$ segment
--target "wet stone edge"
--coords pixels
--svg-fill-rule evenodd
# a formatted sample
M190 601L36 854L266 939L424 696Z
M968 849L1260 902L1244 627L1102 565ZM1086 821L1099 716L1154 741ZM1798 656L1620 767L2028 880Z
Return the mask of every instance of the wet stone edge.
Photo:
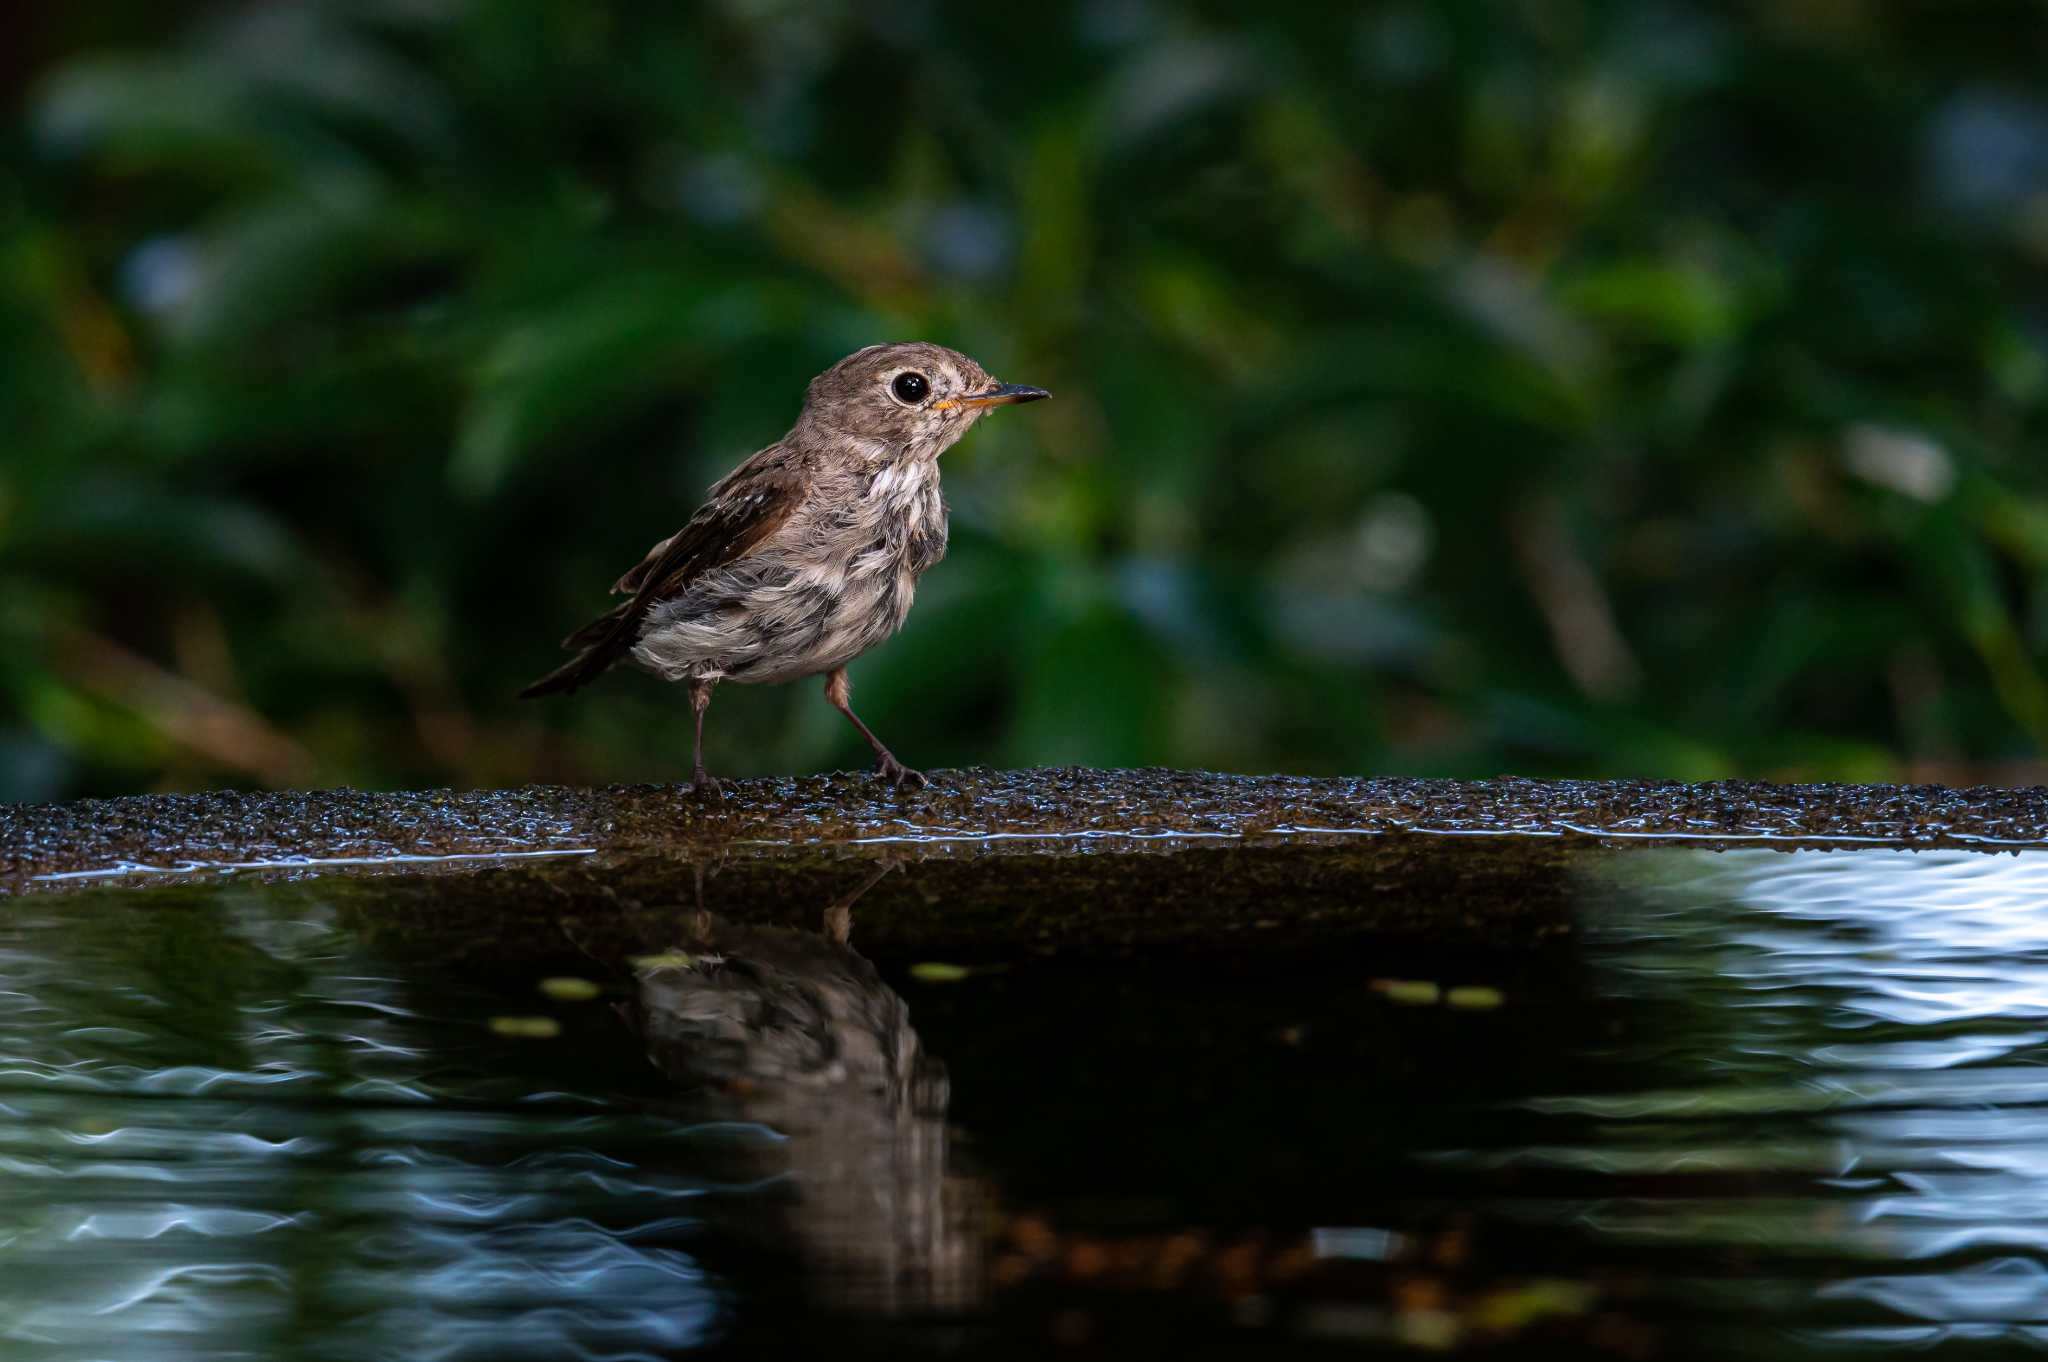
M866 890L859 909L862 939L885 950L1118 949L1355 934L1491 949L1524 947L1570 935L1571 883L1587 863L1645 845L2014 849L2048 844L2048 789L1655 782L1247 777L1176 770L938 771L929 790L899 794L857 774L733 782L717 803L677 786L364 793L351 790L146 796L0 809L0 894L244 879L365 880L345 897L390 932L434 937L437 949L508 949L529 932L538 951L560 947L562 919L612 923L642 949L678 914L702 912L798 928L881 864L906 867Z

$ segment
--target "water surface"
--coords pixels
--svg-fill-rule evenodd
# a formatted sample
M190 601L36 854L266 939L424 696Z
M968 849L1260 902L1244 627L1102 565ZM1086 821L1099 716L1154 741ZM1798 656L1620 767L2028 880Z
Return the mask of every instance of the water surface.
M627 949L584 930L589 906L563 911L555 953L455 952L364 929L377 881L217 882L0 901L0 1356L11 1358L660 1358L827 1343L840 1353L1346 1353L1477 1348L1622 1356L1772 1355L2040 1342L2048 1328L2047 854L1658 850L1589 853L1575 881L1582 945L1519 959L1240 938L1227 948L975 964L861 955L858 865L806 931L740 926L719 917L717 866Z

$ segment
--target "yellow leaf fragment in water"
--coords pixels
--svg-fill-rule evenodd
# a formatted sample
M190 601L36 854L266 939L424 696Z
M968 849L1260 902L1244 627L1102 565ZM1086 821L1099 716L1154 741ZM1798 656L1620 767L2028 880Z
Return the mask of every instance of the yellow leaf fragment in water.
M560 1035L561 1029L560 1023L553 1018L542 1016L498 1016L490 1019L489 1024L491 1030L498 1035L519 1038L552 1038Z
M562 976L545 978L540 981L538 987L543 994L550 998L563 1001L586 1001L598 997L602 989L594 982L584 978Z
M1430 1006L1439 1003L1442 991L1436 982L1423 980L1373 979L1370 986L1393 1004L1411 1006Z
M1504 995L1500 989L1481 985L1467 985L1450 988L1445 996L1445 1001L1450 1007L1471 1010L1490 1010L1500 1007L1504 1001Z
M912 978L925 983L942 983L963 981L973 973L969 968L953 964L937 962L921 962L911 966L909 972Z
M667 969L691 969L695 964L695 958L687 952L676 950L631 957L628 963L637 971L651 971Z
M1547 1318L1572 1317L1587 1314L1598 1302L1597 1292L1590 1284L1560 1279L1538 1279L1493 1292L1480 1298L1472 1312L1472 1320L1480 1329L1499 1334L1514 1333Z

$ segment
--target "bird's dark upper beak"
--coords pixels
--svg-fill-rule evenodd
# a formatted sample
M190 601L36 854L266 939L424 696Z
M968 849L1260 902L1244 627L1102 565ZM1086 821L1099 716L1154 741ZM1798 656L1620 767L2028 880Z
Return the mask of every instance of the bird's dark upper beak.
M1015 404L1039 400L1050 396L1049 392L1040 388L1018 384L997 384L987 390L936 404L942 410L951 407L986 407Z

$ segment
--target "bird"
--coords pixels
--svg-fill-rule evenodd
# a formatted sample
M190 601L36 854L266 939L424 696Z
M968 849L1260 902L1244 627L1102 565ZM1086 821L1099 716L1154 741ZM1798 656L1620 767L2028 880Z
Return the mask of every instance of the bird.
M847 664L896 633L907 617L918 581L946 553L949 511L940 489L938 458L991 409L1048 398L1043 388L997 381L973 358L927 341L868 345L813 378L795 423L780 440L758 451L711 487L706 501L679 531L655 544L611 589L627 599L564 639L573 658L519 692L522 698L572 692L623 661L687 686L694 717L693 790L723 798L704 761L704 718L719 681L770 685L823 675L825 699L852 723L875 753L876 773L894 789L924 787L928 777L902 763L851 708Z

